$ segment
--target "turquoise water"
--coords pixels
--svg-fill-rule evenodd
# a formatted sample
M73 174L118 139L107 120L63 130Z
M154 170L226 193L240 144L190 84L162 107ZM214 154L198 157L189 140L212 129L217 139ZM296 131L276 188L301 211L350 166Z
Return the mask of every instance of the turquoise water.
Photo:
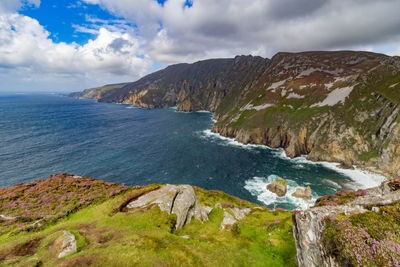
M287 179L290 194L299 186L311 186L314 198L349 187L363 187L378 184L381 178L354 171L342 171L326 164L317 164L308 162L302 158L291 160L285 157L282 151L259 146L245 146L226 138L213 134L209 130L213 124L211 113L184 113L176 112L172 109L137 109L125 105L98 103L92 100L81 100L54 95L31 94L33 95L0 95L0 186L7 186L22 182L45 178L54 173L65 172L102 179L127 185L140 185L154 183L192 184L208 189L217 189L250 201L269 206L276 201L279 207L291 209L305 207L312 203L290 197L278 198L266 190L265 186L277 176Z

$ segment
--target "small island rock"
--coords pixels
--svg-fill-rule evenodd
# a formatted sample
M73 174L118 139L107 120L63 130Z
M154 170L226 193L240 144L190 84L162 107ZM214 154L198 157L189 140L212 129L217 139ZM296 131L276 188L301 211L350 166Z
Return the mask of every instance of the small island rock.
M282 197L286 195L287 189L287 181L282 178L278 178L272 183L267 185L267 190L268 190L276 194L280 197Z
M298 188L296 190L292 195L293 197L300 198L306 200L311 200L312 198L311 194L312 192L312 191L309 185L308 187L307 185L306 189Z

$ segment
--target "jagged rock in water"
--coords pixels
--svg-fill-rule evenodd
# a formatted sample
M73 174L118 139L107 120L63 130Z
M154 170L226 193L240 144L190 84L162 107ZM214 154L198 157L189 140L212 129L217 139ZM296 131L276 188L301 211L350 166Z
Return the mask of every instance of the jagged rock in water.
M71 254L77 252L77 247L76 242L75 235L68 231L63 230L64 237L63 235L62 249L61 247L62 250L58 256L58 258L61 258Z
M205 221L208 220L208 215L212 208L201 206L198 202L193 187L189 185L173 185L167 184L159 189L148 193L131 202L127 206L128 209L137 208L143 208L155 204L159 206L162 211L166 211L170 214L172 213L177 215L176 229L182 228L185 224L189 223L193 217L201 221Z
M317 199L316 206L297 213L293 215L293 229L297 252L296 258L299 266L305 266L309 267L318 266L341 266L335 255L332 255L332 248L327 248L322 241L322 235L325 228L325 220L327 216L340 214L349 215L363 213L369 211L366 207L371 206L378 206L392 204L400 201L400 190L394 191L391 182L385 180L380 186L363 191L360 195L355 197L340 205L326 206L318 206L319 201Z
M306 200L311 200L312 198L311 194L312 192L312 191L310 187L311 186L307 186L306 189L300 188L296 188L296 190L292 195L293 197L300 198Z
M285 180L282 178L278 178L272 183L267 185L266 189L276 194L280 197L282 197L286 195L287 189L287 185L286 180Z

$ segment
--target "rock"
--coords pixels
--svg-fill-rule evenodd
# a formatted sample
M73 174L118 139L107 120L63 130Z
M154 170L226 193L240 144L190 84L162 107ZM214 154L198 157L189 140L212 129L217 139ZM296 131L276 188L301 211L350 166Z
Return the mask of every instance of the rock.
M330 215L343 214L348 215L368 212L367 206L373 205L375 206L392 204L400 201L400 191L393 191L388 184L390 181L384 181L380 186L367 190L365 195L362 195L347 203L342 205L332 206L321 206L313 207L303 211L293 214L293 231L297 252L296 258L299 266L341 266L335 256L331 254L333 248L328 248L324 247L324 242L322 242L322 234L325 227L325 218Z
M2 214L0 214L0 220L6 220L4 221L11 220L15 220L16 218L17 217L6 216Z
M229 213L225 211L224 213L224 217L222 222L221 223L220 228L221 230L226 229L231 229L236 222L237 224L237 220Z
M166 211L170 214L172 213L177 215L176 229L182 228L185 224L189 223L193 217L201 221L205 221L208 220L208 214L213 208L201 206L198 202L193 187L189 185L173 185L167 184L159 189L150 192L129 203L127 206L128 209L137 208L144 208L156 204L162 211Z
M232 212L233 212L235 217L237 220L241 220L251 212L251 209L249 208L241 209L237 207L233 207L235 208L231 208Z
M287 185L286 180L285 180L282 178L278 178L272 183L267 185L267 190L268 190L276 194L280 197L282 197L286 195L287 189Z
M65 230L63 231L64 237L62 244L62 250L58 257L59 258L61 258L71 254L77 252L76 240L74 234L70 233L72 232L66 231Z
M251 212L251 210L252 209L248 208L241 209L237 207L234 207L229 209L233 212L234 216L233 216L229 213L225 211L224 212L224 218L222 222L221 221L220 229L231 229L235 223L236 223L240 220L241 220Z
M372 207L372 211L376 213L379 213L380 212L380 208L378 207Z
M311 194L312 192L312 191L309 185L308 187L307 185L306 189L298 188L296 190L292 195L293 197L300 198L306 200L311 200L312 198Z

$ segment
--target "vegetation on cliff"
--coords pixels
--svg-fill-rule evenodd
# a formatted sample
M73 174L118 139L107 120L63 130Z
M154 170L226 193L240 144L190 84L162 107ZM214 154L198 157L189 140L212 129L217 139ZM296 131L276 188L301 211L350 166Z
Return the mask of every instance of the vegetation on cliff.
M11 227L0 235L0 266L80 266L84 265L101 266L163 265L232 266L252 265L257 266L295 266L295 249L291 223L291 212L282 210L270 211L268 209L228 195L219 191L209 191L199 188L194 188L199 204L213 207L205 223L194 219L179 230L175 230L176 216L162 211L156 204L142 209L126 209L126 204L142 195L162 187L162 185L154 185L130 187L119 186L88 178L75 178L71 175L61 174L45 180L44 183L58 184L57 190L52 187L47 196L63 194L67 195L79 188L81 183L86 183L86 189L93 187L91 191L94 202L85 206L80 206L73 211L39 228L27 228L15 232ZM231 230L221 230L220 226L226 212L231 213L235 207L251 208L251 212L237 223ZM63 258L59 258L64 229L75 235L77 252ZM35 185L28 186L31 190L20 194L20 199L41 189L35 186L41 183L37 181ZM98 197L94 197L99 186L105 193ZM3 203L8 203L14 196L9 195ZM11 187L2 189L10 192ZM82 191L82 198L87 195ZM53 210L45 213L52 214ZM7 221L0 221L2 225Z
M243 143L253 143L284 148L288 156L293 157L308 153L308 159L339 162L347 168L356 165L391 176L400 176L400 58L367 52L337 51L326 52L279 53L271 59L248 56L239 56L233 59L215 59L202 61L191 64L179 64L170 66L163 70L150 74L135 82L98 94L99 89L71 95L90 97L94 95L99 101L131 104L142 107L166 107L177 106L177 110L190 111L207 110L213 112L217 121L212 130L225 136L234 138Z
M386 180L379 186L365 190L351 191L344 191L318 199L315 206L293 216L295 238L299 265L310 266L400 266L400 179Z
M385 205L370 211L361 214L347 215L331 215L326 218L326 227L323 234L325 244L332 253L339 259L343 266L400 266L400 202L392 205Z

